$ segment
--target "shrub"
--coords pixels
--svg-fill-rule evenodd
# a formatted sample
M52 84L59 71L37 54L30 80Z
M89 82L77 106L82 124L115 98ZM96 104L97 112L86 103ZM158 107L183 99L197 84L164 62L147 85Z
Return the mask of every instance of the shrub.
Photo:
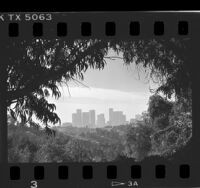
M138 127L132 127L129 131L127 135L127 140L125 152L127 155L127 157L131 157L134 158L139 161L146 157L151 150L151 140L150 136L151 136L153 130L150 126L144 125L138 125Z
M20 128L9 130L8 139L8 161L11 162L31 162L34 156L34 154L38 149L40 144L37 142L39 142L38 137L29 132L24 131L24 129L20 127Z
M42 144L40 148L36 153L34 159L35 162L64 162L65 160L65 155L64 157L65 151L63 145L59 144L56 139L51 138L47 140L46 141L43 145Z
M72 139L65 145L65 156L68 156L72 161L81 162L86 162L93 161L95 151L95 147L89 142L81 140L83 141Z
M26 147L22 149L21 147L21 149L17 147L14 147L8 150L8 161L11 162L30 162L30 158L31 154L29 149L30 148Z

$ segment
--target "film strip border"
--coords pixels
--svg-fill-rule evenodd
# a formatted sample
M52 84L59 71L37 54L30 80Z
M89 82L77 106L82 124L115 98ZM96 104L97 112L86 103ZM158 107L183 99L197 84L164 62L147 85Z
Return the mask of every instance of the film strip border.
M143 38L156 37L160 38L165 37L189 37L193 35L196 22L191 16L190 14L161 13L145 12L140 13L132 12L125 13L125 12L92 12L90 13L23 13L3 14L4 21L2 22L0 14L0 19L1 35L14 40L18 38L25 38L30 39L30 37L39 37L50 38L54 37L63 38L102 38Z
M114 187L118 185L120 187L169 187L173 186L180 187L199 187L199 165L190 163L181 163L177 164L173 163L159 162L147 165L138 163L125 163L98 163L100 164L92 163L70 163L72 164L64 163L54 163L26 164L8 164L8 166L1 166L0 177L2 178L0 182L2 185L2 181L7 182L5 187L9 187L22 188L31 187L32 183L35 182L37 183L38 187L47 187L51 188L56 187L62 188L67 187L79 187L83 188L96 187Z
M89 37L116 38L127 37L131 39L150 37L158 37L162 38L171 37L192 37L198 44L200 28L198 27L199 19L194 16L179 14L168 15L170 14L154 14L150 13L144 14L120 14L116 13L111 15L103 14L62 14L52 14L56 17L51 21L45 21L33 20L29 22L24 21L20 22L18 20L1 23L0 22L1 36L5 43L8 39L15 40L33 37L45 37L49 38L56 37L77 38L91 38ZM99 164L95 165L91 164L87 165L81 163L79 164L71 164L67 165L61 164L39 164L35 165L31 164L23 165L25 164L6 164L6 167L2 167L6 171L0 171L0 174L2 174L15 183L23 181L27 178L41 181L46 180L51 182L55 180L66 180L65 183L73 179L73 184L76 180L75 176L77 176L77 180L90 180L90 182L96 181L100 183L106 188L104 179L107 179L110 187L110 181L113 180L120 181L121 178L142 180L143 181L141 185L146 184L163 186L168 184L172 186L176 185L181 186L199 186L199 180L198 175L200 167L196 156L196 161L182 161L178 164L164 164L158 163L153 166L149 164L147 166L137 165L123 164L111 165ZM193 128L193 139L198 146L197 138L199 133L197 123L197 121ZM196 56L192 57L194 61ZM188 155L195 156L190 153ZM78 181L76 185L80 185ZM38 13L34 15L40 15Z
M92 23L88 22L82 22L80 28L80 32L81 36L88 36L86 37L92 36ZM162 36L165 34L164 23L165 22L159 21L155 21L154 24L153 28L153 32L155 36ZM57 34L56 32L57 37L66 37L68 33L68 30L67 23L63 22L58 22L56 28L57 30ZM43 25L42 23L38 22L34 23L33 24L32 29L32 33L33 37L40 37L44 36ZM129 23L129 35L132 36L136 36L140 35L140 22L136 21L134 21ZM18 23L9 23L8 32L9 37L18 37L20 36L19 25ZM179 21L177 25L177 34L180 35L188 35L189 30L187 21ZM105 25L105 36L115 36L116 34L116 23L114 22L106 22Z
M162 179L166 178L168 172L167 171L167 166L159 164L155 166L154 171L154 178L158 179ZM66 179L68 179L70 170L68 166L66 165L59 165L57 169L57 178L61 180ZM179 175L179 178L183 179L187 179L190 178L190 166L187 164L181 164L183 165L179 165L179 169L177 171ZM117 166L115 165L107 165L105 174L107 179L117 179L118 177L118 173ZM36 180L42 180L49 177L45 177L45 170L44 166L40 165L36 165L33 170L34 172L34 177L32 177ZM142 177L142 170L141 165L132 165L130 169L130 177L133 179L141 179ZM21 177L21 170L24 171L18 166L11 166L10 169L10 180L19 180L24 177ZM93 166L91 165L85 165L83 166L82 167L82 178L85 179L92 179L94 175L93 170ZM55 176L56 178L56 173Z
M60 188L69 187L79 187L83 188L96 187L126 187L168 187L172 186L185 187L196 187L199 185L197 181L198 177L198 174L195 170L195 165L190 163L171 164L164 162L163 163L159 162L152 164L147 165L138 163L139 164L134 163L130 164L125 162L120 164L116 163L103 163L99 164L89 163L83 164L85 163L74 163L70 164L64 163L57 164L53 163L29 164L10 164L7 172L9 180L8 181L9 185L18 188L27 187L31 187L31 185L36 183L40 187L47 187L52 188L56 186Z

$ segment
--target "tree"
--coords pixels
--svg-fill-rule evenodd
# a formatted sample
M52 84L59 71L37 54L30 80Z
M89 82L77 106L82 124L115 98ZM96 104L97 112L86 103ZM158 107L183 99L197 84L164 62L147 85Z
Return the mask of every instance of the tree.
M137 65L141 64L147 71L148 78L158 81L160 84L156 91L163 92L169 99L174 92L178 96L187 96L188 91L191 87L190 69L188 69L186 50L187 50L188 40L180 39L178 40L173 38L169 40L162 40L154 39L129 41L123 40L102 40L98 39L80 40L69 40L67 41L59 39L50 40L46 39L36 39L29 41L24 41L12 42L7 47L11 55L8 59L7 70L8 75L7 84L7 99L8 111L13 117L18 118L24 122L31 122L33 113L39 120L45 123L49 122L57 124L60 120L55 112L56 106L47 101L47 97L51 95L56 98L59 98L61 94L59 87L63 84L67 84L69 80L84 79L84 72L90 67L96 69L103 69L106 63L105 59L108 58L112 59L117 57L107 57L108 50L113 49L117 54L122 53L125 64L128 65L133 62Z
M142 119L144 123L144 125L150 125L151 127L151 121L150 117L149 112L146 111L142 112L141 116L142 114Z
M172 110L173 103L164 98L157 94L153 95L149 98L149 105L148 109L149 115L151 119L152 123L153 124L155 128L162 129L168 126L169 124L169 115L171 112L171 108Z
M164 114L169 114L172 108L173 103L171 102L170 102L159 95L155 94L156 95L152 95L149 99L149 104L148 111L151 119L154 120L156 117L161 116Z
M66 84L70 79L75 81L76 77L83 79L83 72L87 69L89 65L101 69L105 63L103 59L105 51L102 50L103 42L96 40L83 40L69 41L67 42L59 40L48 40L36 39L30 42L22 41L19 43L14 43L10 44L9 49L13 55L10 58L7 67L8 76L7 83L7 90L8 88L7 98L8 110L13 117L18 118L23 122L32 122L32 116L33 114L40 120L45 123L49 122L58 123L60 120L55 112L56 106L48 102L46 98L51 95L56 98L60 97L61 94L58 86L64 83Z
M138 162L139 161L145 158L151 150L151 135L153 131L152 127L145 125L141 124L136 127L131 127L127 134L126 149L125 154L126 152L127 157L135 158Z
M151 113L154 118L153 124L156 127L155 132L152 136L152 149L153 153L156 153L163 156L170 156L185 146L189 141L192 135L192 112L191 99L187 99L180 97L176 100L176 101L170 104L170 105L166 103L166 101L159 106L154 104L160 104L158 103L153 103L151 100L152 104L148 107L151 108L155 108L155 105L158 110L156 112L156 109L151 109ZM169 108L166 108L166 104L169 105ZM169 110L163 110L163 114L161 109L166 109L165 108ZM159 112L159 108L160 110L160 115ZM160 107L164 106L164 108Z

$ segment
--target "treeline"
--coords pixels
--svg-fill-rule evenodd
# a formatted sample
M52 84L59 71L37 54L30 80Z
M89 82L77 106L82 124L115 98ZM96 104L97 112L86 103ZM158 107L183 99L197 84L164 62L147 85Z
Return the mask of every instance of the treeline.
M135 124L115 126L110 129L102 128L97 128L92 131L86 131L82 128L80 128L80 132L76 129L69 134L60 132L57 130L55 137L46 135L45 131L41 130L36 126L29 127L24 124L18 124L10 117L8 124L8 157L9 162L92 162L97 162L116 161L128 159L133 159L136 161L140 161L147 157L154 156L158 156L166 158L170 158L174 154L186 146L192 135L192 110L191 99L187 100L183 98L179 98L172 102L158 95L152 95L149 100L149 106L147 111L142 113L142 119Z
M34 128L23 126L15 126L10 124L8 127L9 128L8 141L8 157L9 162L64 162L101 162L112 161L118 157L119 153L121 153L123 146L118 136L118 142L116 142L116 138L113 137L108 140L106 137L102 137L102 132L97 131L94 135L85 134L78 138L73 136L69 136L62 133L57 132L55 137L51 136L47 136L44 131L34 129ZM114 133L113 136L117 136ZM113 138L113 142L111 142L112 138ZM112 133L109 134L112 135Z
M174 102L168 100L164 98L159 95L154 95L150 97L148 111L142 114L142 121L138 121L137 127L131 127L127 133L127 140L125 146L125 150L124 155L130 158L134 158L138 161L140 161L146 157L154 155L170 158L176 152L184 148L189 141L192 136L192 102L191 97L187 99L183 98L176 99Z

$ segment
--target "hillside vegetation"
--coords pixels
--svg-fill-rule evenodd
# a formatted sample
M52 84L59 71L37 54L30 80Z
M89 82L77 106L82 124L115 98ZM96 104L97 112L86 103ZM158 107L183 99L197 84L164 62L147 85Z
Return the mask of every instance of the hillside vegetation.
M175 102L170 102L158 95L153 95L149 100L149 107L147 112L142 113L142 120L133 124L110 127L98 128L94 129L73 127L67 126L69 127L53 127L56 131L56 136L50 136L45 133L45 131L36 126L29 127L25 124L17 124L10 116L8 123L8 158L9 162L81 162L99 162L118 161L128 159L133 159L136 161L140 161L149 156L157 156L170 159L177 152L186 146L192 135L192 124L191 101L180 100Z

